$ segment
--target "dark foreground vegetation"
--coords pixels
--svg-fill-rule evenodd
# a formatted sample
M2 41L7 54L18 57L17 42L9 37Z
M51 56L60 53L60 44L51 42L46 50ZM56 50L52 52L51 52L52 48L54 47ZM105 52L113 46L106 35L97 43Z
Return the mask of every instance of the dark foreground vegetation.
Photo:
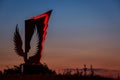
M49 69L47 66L48 65L43 64L38 66L37 65L37 69L39 70L33 69L33 67L36 67L36 65L34 66L32 64L32 67L31 69L29 68L29 70L31 70L32 68L32 70L34 73L31 73L31 71L26 72L28 73L25 72L25 74L23 70L22 72L21 66L15 66L14 68L10 69L5 69L3 73L0 73L0 80L120 80L118 79L109 78L100 76L94 74L94 71L91 65L90 72L91 73L87 74L87 69L85 64L84 67L82 71L81 71L77 69L74 71L74 73L70 71L72 70L68 69L64 69L66 70L62 73L60 74L58 74L54 71ZM39 66L40 68L40 69L38 68ZM24 71L24 68L23 69Z
M1 80L115 80L111 78L107 78L99 76L86 76L72 75L48 75L46 74L42 75L43 74L35 75L19 75L11 74L13 75L8 74L10 75L3 75L1 78Z

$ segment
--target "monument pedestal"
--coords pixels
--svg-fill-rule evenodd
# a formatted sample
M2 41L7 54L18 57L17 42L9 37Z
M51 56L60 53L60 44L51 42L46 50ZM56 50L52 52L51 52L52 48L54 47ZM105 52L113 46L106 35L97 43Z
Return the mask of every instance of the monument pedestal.
M42 64L30 64L32 65L28 64L24 64L23 67L23 74L54 74L55 72L51 70L46 66L48 65Z

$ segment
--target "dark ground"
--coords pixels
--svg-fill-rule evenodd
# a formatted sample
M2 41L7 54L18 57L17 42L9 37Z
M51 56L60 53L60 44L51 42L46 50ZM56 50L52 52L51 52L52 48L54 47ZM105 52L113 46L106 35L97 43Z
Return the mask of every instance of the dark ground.
M88 75L86 75L87 68L85 67L83 71L83 73L79 72L79 71L77 68L76 71L74 74L71 74L71 71L68 70L66 71L62 74L56 74L56 72L48 68L49 67L45 64L41 64L39 65L24 65L23 68L23 70L25 66L25 69L22 73L21 65L17 66L16 66L13 68L9 69L5 69L3 73L1 71L0 76L0 80L118 80L120 79L115 79L101 76L94 74L94 71L92 67L91 69L91 73Z
M0 80L114 80L116 79L109 78L98 76L87 76L73 75L58 75L52 74L50 75L51 74L46 74L42 75L44 74L32 75L19 75L11 74L13 75L9 74L5 75L7 74L5 74L1 76Z

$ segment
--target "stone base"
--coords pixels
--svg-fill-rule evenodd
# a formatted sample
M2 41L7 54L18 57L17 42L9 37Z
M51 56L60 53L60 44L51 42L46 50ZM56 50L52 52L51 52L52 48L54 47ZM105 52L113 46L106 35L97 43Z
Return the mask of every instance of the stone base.
M54 74L55 72L51 70L46 66L48 65L40 64L31 64L33 65L24 64L23 67L23 74Z

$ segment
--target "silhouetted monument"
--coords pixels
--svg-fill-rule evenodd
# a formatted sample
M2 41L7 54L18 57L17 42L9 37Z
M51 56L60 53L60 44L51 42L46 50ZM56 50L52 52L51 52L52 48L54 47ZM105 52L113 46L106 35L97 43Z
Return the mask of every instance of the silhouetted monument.
M15 50L16 51L18 55L23 57L25 62L23 65L23 72L28 73L30 72L31 74L32 72L35 73L37 71L41 72L42 70L42 69L46 69L47 70L46 66L45 68L44 67L40 62L40 59L42 55L42 51L44 42L46 36L47 30L46 32L48 25L48 21L50 17L50 15L52 11L53 10L51 10L47 12L37 16L30 18L26 20L25 21L25 51L23 51L22 46L23 42L22 44L22 40L19 33L18 25L16 26L16 30L14 34L14 38ZM37 47L37 51L35 55L31 56L28 59L28 55L27 55L29 51L31 46L30 47L30 42L34 33L35 29L37 29L38 40Z

